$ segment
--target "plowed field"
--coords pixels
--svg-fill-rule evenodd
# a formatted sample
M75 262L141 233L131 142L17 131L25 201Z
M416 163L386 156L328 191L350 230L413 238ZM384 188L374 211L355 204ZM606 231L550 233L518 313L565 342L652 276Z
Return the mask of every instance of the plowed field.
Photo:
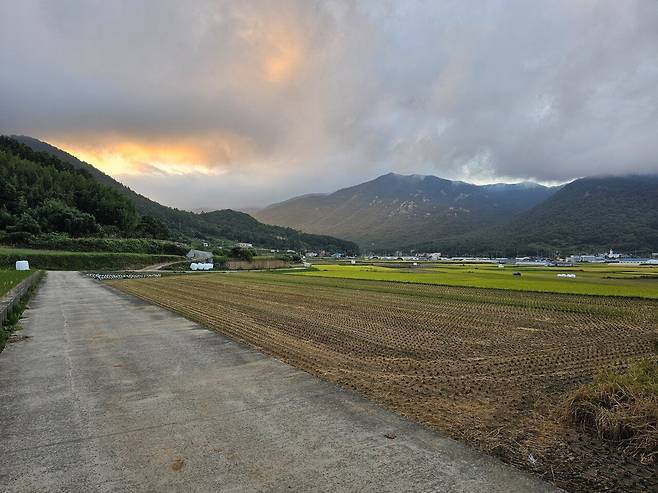
M264 273L191 275L112 282L115 287L175 311L318 376L358 392L410 418L481 449L571 491L613 490L640 491L658 488L654 464L642 464L614 446L563 425L555 416L555 409L567 391L591 379L598 370L612 366L623 367L634 358L654 356L658 339L658 308L655 301L631 299L535 293L341 279L326 279Z

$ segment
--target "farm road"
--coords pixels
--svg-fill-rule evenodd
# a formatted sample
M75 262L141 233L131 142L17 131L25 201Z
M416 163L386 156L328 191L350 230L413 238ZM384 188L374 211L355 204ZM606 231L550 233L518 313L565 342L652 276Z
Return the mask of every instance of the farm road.
M73 272L50 272L25 314L23 334L30 338L9 345L0 356L0 491L397 491L531 492L554 491L551 486L389 412L352 393L343 390L158 307L120 293Z

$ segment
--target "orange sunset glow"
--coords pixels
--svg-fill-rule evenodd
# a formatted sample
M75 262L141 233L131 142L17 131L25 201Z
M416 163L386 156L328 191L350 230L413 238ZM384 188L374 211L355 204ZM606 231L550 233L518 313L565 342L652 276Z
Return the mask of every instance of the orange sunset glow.
M80 140L70 141L53 139L53 144L71 153L82 160L92 164L107 174L126 176L161 174L172 175L183 175L192 173L206 175L219 175L225 173L227 167L237 159L242 159L251 152L247 140L233 136L217 136L209 140L181 139L181 143L171 143L159 141L146 142L134 140L109 139L101 142Z
M280 83L285 82L291 78L300 65L303 59L303 54L301 46L298 41L289 33L278 33L271 41L269 47L270 52L266 56L264 62L264 69L267 80L274 83Z

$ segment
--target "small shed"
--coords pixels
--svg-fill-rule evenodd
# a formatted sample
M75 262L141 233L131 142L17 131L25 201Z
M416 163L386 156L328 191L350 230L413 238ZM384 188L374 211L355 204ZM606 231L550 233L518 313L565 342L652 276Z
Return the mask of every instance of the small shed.
M214 255L210 252L199 250L192 249L186 254L186 258L191 261L202 261L200 262L212 261Z

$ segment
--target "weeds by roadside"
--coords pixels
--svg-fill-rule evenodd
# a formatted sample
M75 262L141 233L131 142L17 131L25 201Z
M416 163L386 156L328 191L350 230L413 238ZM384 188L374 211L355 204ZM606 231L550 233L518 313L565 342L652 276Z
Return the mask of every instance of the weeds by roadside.
M38 287L40 280L39 280L31 286L20 299L18 304L14 306L12 310L8 314L7 318L0 328L0 352L3 351L11 335L21 328L18 323L33 294Z
M567 422L575 425L584 431L596 433L600 438L619 444L625 452L638 457L645 464L654 463L658 455L658 358L654 358L635 361L625 372L607 370L598 374L593 383L579 388L564 401L562 407L562 416Z

